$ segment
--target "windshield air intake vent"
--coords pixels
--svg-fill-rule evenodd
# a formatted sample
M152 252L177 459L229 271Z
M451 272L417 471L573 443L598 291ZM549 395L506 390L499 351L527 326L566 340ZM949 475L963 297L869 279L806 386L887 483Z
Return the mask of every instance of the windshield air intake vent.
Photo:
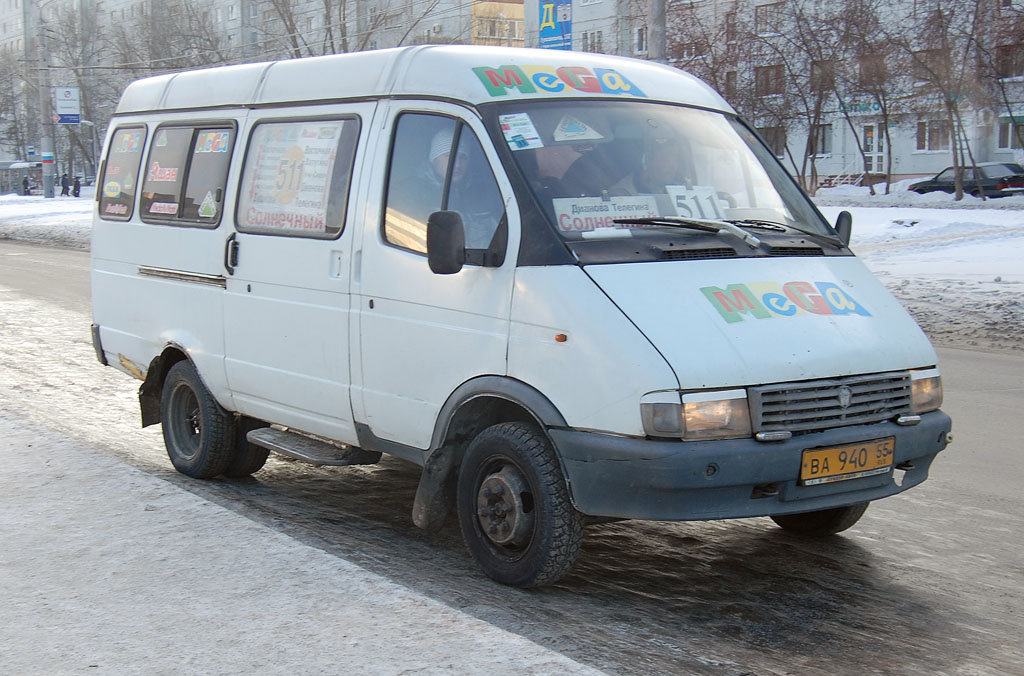
M734 249L725 247L720 248L696 249L664 250L661 253L661 260L679 260L712 259L731 258L737 255Z
M770 253L774 256L820 256L824 255L824 251L819 247L793 247L781 246L779 247L770 247Z
M794 434L817 432L836 427L883 422L911 412L911 397L910 378L908 372L892 372L887 373L769 385L749 389L751 413L754 432L788 431Z

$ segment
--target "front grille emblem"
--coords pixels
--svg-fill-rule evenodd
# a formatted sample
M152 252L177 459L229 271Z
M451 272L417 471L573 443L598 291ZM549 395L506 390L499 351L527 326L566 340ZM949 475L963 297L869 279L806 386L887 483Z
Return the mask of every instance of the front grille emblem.
M841 409L847 409L851 404L853 395L852 390L849 386L843 385L838 388L838 404Z

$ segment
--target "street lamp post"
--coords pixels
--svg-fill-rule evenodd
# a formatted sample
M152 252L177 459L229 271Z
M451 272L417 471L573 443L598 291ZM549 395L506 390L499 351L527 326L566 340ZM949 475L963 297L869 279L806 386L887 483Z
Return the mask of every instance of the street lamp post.
M53 115L50 104L50 96L49 57L46 45L46 38L43 17L42 4L37 4L38 14L39 34L38 38L39 56L38 62L39 68L40 128L41 126L40 145L42 164L43 193L45 198L54 198L54 144L51 129Z

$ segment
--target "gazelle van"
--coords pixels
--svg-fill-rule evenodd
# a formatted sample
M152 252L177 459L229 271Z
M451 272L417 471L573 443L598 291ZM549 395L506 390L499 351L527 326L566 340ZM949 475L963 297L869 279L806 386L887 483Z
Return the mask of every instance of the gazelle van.
M423 468L411 515L419 527L437 528L453 505L469 550L484 573L507 585L548 584L565 574L577 557L586 524L609 519L696 520L767 516L784 529L817 537L854 525L870 502L918 485L949 438L936 355L918 326L849 249L849 214L830 226L755 133L711 88L681 71L648 62L584 53L430 46L217 68L142 79L125 89L105 141L92 240L93 338L99 360L140 379L142 425L161 423L168 453L177 470L197 478L248 476L262 467L271 451L322 465L371 464L387 453Z

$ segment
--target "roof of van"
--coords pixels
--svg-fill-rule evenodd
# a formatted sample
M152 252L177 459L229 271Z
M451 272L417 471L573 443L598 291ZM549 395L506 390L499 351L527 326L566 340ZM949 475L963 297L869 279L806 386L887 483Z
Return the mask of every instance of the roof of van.
M117 108L118 113L325 101L384 96L423 96L449 98L475 104L502 100L532 98L599 97L668 101L732 112L731 107L712 89L697 78L678 69L648 61L590 53L518 48L427 45L194 70L136 80L125 89Z

